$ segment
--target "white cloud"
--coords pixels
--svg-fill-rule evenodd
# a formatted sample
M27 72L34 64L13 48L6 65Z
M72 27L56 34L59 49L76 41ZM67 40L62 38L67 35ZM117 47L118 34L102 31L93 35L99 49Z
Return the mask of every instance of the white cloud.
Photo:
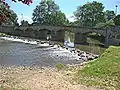
M21 21L24 20L29 22L30 25L32 22L33 22L30 16L18 15L18 21L17 21L20 25L21 23Z
M71 22L75 21L75 17L74 17L73 13L69 13L71 14L66 14L66 16L70 22Z

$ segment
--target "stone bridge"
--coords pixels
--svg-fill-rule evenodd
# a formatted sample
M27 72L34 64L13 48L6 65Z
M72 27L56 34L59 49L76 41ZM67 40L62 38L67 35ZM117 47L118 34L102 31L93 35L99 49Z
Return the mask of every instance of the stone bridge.
M38 25L35 25L31 26L1 26L0 28L0 32L5 33L12 35L14 35L28 37L36 38L41 39L47 39L48 35L51 39L52 40L56 41L60 41L64 42L65 32L66 31L70 31L74 33L75 33L75 43L78 44L82 44L86 43L87 39L87 37L86 33L96 33L101 35L105 37L106 44L111 45L120 45L120 26L112 26L106 29L100 29L92 28L88 28L76 26L54 26Z

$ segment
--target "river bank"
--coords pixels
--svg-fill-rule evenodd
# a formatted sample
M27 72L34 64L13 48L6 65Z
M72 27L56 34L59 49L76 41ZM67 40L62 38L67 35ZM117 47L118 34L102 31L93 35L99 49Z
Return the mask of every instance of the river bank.
M41 52L41 47L38 47L37 44L31 46L31 45L27 43L21 45L26 47L22 48L23 51L19 51L22 49L18 47L22 43L18 43L16 39L24 40L17 37L6 37L1 41L0 45L1 44L0 50L3 50L3 47L6 45L12 49L13 47L12 54L14 55L9 54L5 54L10 50L7 48L6 52L0 54L2 57L0 60L4 61L7 59L3 59L7 56L14 56L14 58L17 54L17 58L15 58L14 62L16 61L20 61L18 56L21 55L22 57L23 63L30 63L25 61L28 60L29 62L31 58L31 63L33 64L37 56L37 63L35 64L38 64L38 61L45 61L43 62L39 62L39 63L43 64L47 63L47 65L52 65L51 62L53 61L58 57L56 61L58 61L55 63L53 63L54 67L44 67L39 65L18 65L18 66L14 64L11 66L5 67L7 66L1 65L0 68L0 90L104 90L106 85L108 90L115 90L113 87L114 84L115 88L120 88L118 87L119 83L118 81L119 79L119 65L118 61L120 60L118 57L119 57L119 48L115 47L116 48L112 47L99 57L97 56L88 60L88 58L86 55L90 56L90 54L94 56L96 54L94 54L87 52L82 51L78 49L71 49L67 47L63 47L57 44L49 44L53 46L51 46L42 48L42 55ZM8 43L4 42L5 38L10 39L9 41L11 42L11 39L16 41L13 41L12 43ZM63 63L65 64L57 64L58 62L61 63L62 59L64 61L68 59L69 61L67 61L69 64ZM49 58L45 58L51 56L54 55L54 58L50 59ZM30 57L26 59L23 58L24 55ZM74 60L75 63L72 62L70 65L70 61L71 60ZM35 55L34 58L35 56L34 60L31 56L30 58L31 55ZM93 61L88 62L88 61L94 59ZM99 78L94 75L96 75L101 77ZM24 41L28 41L26 38ZM46 55L42 58L40 58L44 55ZM61 58L59 56L65 56ZM87 58L86 60L81 58ZM110 66L116 66L114 67L108 67ZM107 75L108 79L105 79ZM31 53L31 51L34 52L35 53ZM113 75L112 77L108 75ZM70 57L69 58L64 58L66 57ZM34 40L33 39L30 40L32 41ZM36 40L35 39L34 42L36 42ZM94 58L98 58L97 60ZM112 84L110 83L108 82L112 82ZM117 80L116 78L118 75ZM48 53L43 53L46 52ZM29 55L30 52L31 54ZM103 58L106 57L108 58ZM72 59L71 58L72 55Z
M72 48L67 47L59 45L55 43L47 42L49 41L44 41L33 39L29 39L21 37L9 36L2 36L1 39L4 40L0 42L1 47L0 48L1 52L0 61L0 90L100 90L99 88L81 85L76 83L73 79L74 79L74 73L76 73L77 69L83 68L85 63L89 61L99 57L100 56L91 53L82 51L78 49ZM55 68L55 66L57 63L61 63L65 64L65 69L64 67L61 69ZM8 64L8 66L5 65Z
M99 88L81 85L76 83L73 79L74 76L73 76L75 72L73 71L77 70L78 67L82 69L83 67L83 65L78 65L76 66L67 68L66 70L59 70L55 68L47 68L31 67L1 67L0 70L0 76L1 74L0 81L0 90L101 90L103 89L99 89Z

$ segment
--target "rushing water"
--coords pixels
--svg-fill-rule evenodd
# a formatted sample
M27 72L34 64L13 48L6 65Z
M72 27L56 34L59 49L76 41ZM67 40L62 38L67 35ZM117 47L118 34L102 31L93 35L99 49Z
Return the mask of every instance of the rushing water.
M17 42L16 42L5 40L0 39L0 66L4 66L19 65L26 65L31 66L36 65L41 67L42 66L55 66L55 64L60 63L69 64L73 64L82 62L83 61L78 61L74 60L79 57L73 53L72 53L68 50L64 49L66 48L60 48L62 47L57 48L57 46L44 48L41 48L37 45L28 44Z

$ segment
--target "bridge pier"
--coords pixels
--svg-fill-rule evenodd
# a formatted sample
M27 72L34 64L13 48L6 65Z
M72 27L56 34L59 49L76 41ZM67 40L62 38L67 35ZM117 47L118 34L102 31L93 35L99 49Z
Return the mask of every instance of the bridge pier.
M24 35L23 30L17 29L11 31L11 35L18 36L23 36Z
M35 33L35 38L42 39L47 39L47 32L49 31L42 29L44 30L40 30Z
M23 32L22 36L27 37L31 37L32 38L33 37L34 39L35 35L34 33L35 31L33 29L29 28L25 30L23 30Z
M9 29L8 26L3 26L1 27L0 28L1 28L0 31L0 32L8 34L12 35L10 34L12 34L11 31L13 31L14 27L13 26L9 26Z
M55 32L54 30L51 34L51 40L56 41L64 42L65 32L64 30L61 30L57 31Z
M81 33L75 33L75 38L74 43L77 44L86 44L87 42L87 36L86 36Z

